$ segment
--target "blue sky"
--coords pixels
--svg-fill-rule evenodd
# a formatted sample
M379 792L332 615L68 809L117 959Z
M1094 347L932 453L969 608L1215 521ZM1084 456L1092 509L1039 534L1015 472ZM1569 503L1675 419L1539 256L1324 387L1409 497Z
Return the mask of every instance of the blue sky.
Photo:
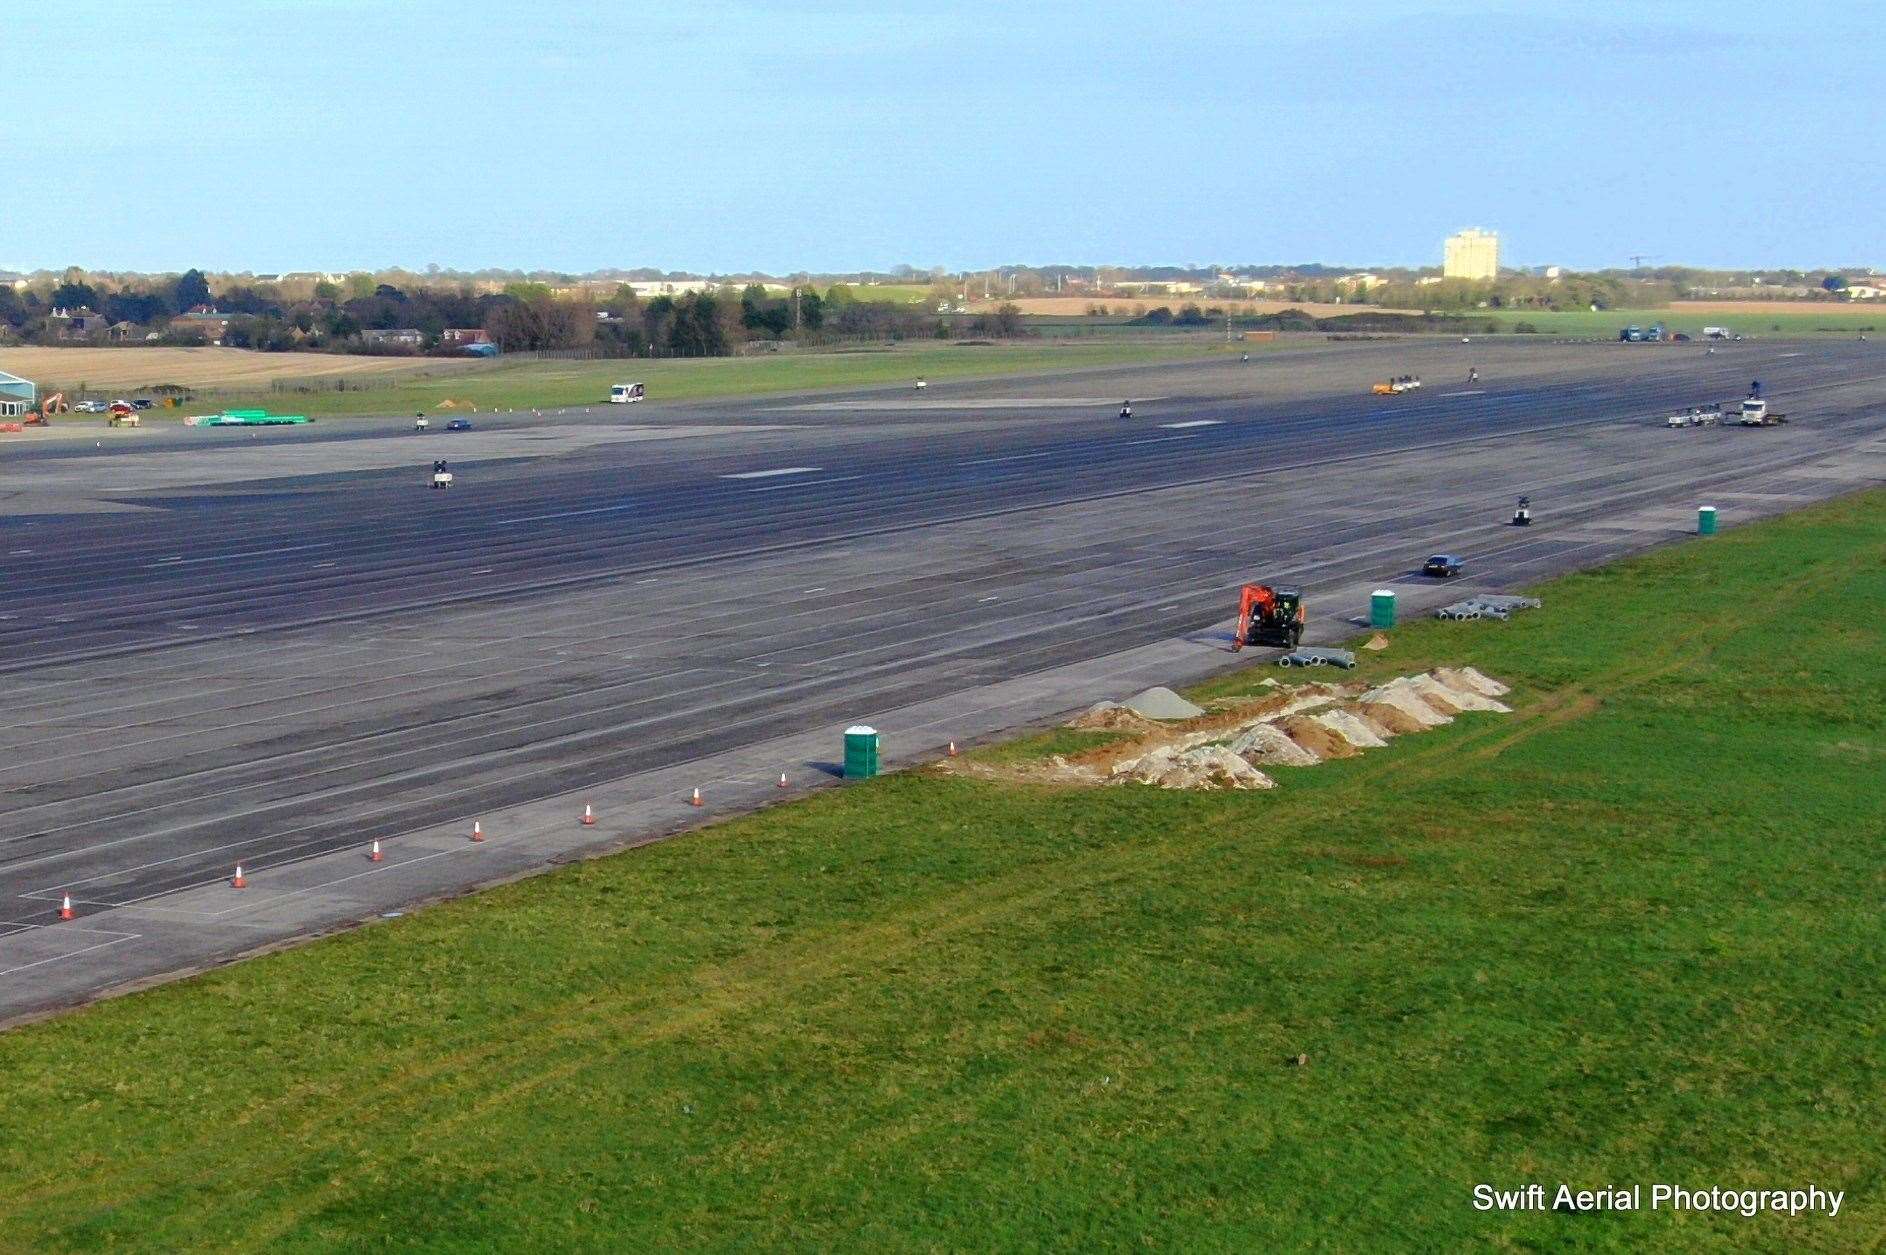
M1638 254L1701 265L1886 265L1885 19L1872 1L1537 3L1488 0L1004 3L449 3L385 0L174 2L10 4L0 28L14 74L0 140L0 266L257 270L388 266L815 270L1026 263L1438 263L1441 237L1467 224L1500 230L1511 263L1606 267Z

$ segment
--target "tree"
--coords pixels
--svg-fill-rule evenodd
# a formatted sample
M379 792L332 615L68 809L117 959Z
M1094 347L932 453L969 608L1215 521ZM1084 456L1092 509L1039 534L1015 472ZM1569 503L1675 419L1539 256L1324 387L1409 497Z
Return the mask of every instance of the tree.
M94 287L87 283L67 281L54 288L49 299L54 307L70 309L83 306L96 308L101 302L100 296Z
M205 305L210 302L211 296L207 280L201 271L193 268L178 278L172 290L172 306L178 312L185 312L199 305Z
M1830 275L1821 282L1821 287L1828 292L1837 292L1845 290L1848 286L1847 281L1841 275Z

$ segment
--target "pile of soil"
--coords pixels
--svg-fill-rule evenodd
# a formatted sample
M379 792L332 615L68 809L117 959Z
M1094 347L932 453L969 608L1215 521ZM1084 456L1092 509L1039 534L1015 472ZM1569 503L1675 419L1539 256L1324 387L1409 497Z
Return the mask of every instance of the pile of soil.
M1140 735L1150 734L1159 728L1159 724L1113 702L1103 702L1097 704L1068 722L1067 727L1086 730L1118 730Z
M1168 688L1154 687L1143 691L1125 700L1121 705L1132 711L1150 719L1167 720L1183 720L1195 718L1206 713L1203 708L1181 697Z
M1399 677L1362 695L1359 700L1362 705L1372 709L1379 706L1393 708L1418 724L1420 728L1429 728L1452 722L1453 710L1439 711L1411 686L1407 679Z
M1453 689L1476 692L1487 697L1496 698L1510 693L1509 686L1487 676L1470 666L1461 668L1436 668L1430 673L1442 683Z
M1268 765L1295 766L1312 766L1321 761L1319 756L1307 749L1274 723L1257 723L1230 742L1228 749L1233 753L1253 761L1260 761Z
M1337 708L1307 717L1322 725L1358 749L1383 747L1388 743L1383 734L1367 721L1349 710Z
M1270 789L1275 783L1240 756L1221 746L1203 746L1180 752L1165 746L1153 751L1120 770L1115 779L1131 780L1164 788L1206 790L1220 789L1237 790Z
M1445 683L1433 673L1412 677L1411 684L1429 703L1438 709L1443 702L1450 704L1457 710L1475 710L1508 713L1510 708L1464 683L1458 687Z
M1339 709L1354 716L1384 739L1424 731L1429 725L1407 713L1398 706L1386 703L1365 703L1359 702Z
M1277 726L1293 741L1306 752L1318 760L1356 756L1360 751L1346 739L1309 715L1293 715L1279 721Z

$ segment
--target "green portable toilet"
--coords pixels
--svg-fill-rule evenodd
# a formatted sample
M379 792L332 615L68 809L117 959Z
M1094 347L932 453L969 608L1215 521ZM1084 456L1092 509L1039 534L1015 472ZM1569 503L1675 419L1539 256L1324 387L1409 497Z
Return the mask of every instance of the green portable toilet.
M1704 536L1714 535L1717 531L1717 509L1712 506L1700 506L1698 513L1698 534Z
M844 774L847 779L871 778L879 774L879 733L867 725L855 725L846 729L844 735Z
M1392 590L1377 589L1372 593L1371 602L1370 624L1373 628L1382 629L1394 627L1396 622L1396 593Z

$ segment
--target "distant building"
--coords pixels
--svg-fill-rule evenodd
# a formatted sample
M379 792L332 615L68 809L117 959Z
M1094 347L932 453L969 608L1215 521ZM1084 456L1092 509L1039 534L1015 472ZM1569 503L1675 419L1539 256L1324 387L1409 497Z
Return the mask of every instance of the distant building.
M397 328L395 329L369 329L362 332L363 343L371 347L396 347L417 349L423 345L424 337L423 332L415 328Z
M219 344L227 331L231 318L208 305L199 305L188 311L169 319L168 328L171 333L187 338L200 339L209 344Z
M1499 271L1499 242L1497 234L1478 228L1468 228L1447 238L1444 244L1443 276L1447 278L1485 281L1497 279Z
M1543 268L1542 272L1543 276L1549 280L1555 280L1560 279L1563 275L1563 267L1556 265L1548 265Z
M98 339L108 329L108 323L104 316L82 306L76 309L54 309L45 322L48 330L59 341L76 342Z
M0 419L19 419L36 405L37 395L36 385L25 379L0 371Z
M1849 283L1841 294L1850 299L1861 300L1869 300L1878 299L1886 295L1886 288L1878 287L1868 283Z
M441 333L441 343L450 346L462 347L490 343L490 337L484 328L446 328Z

